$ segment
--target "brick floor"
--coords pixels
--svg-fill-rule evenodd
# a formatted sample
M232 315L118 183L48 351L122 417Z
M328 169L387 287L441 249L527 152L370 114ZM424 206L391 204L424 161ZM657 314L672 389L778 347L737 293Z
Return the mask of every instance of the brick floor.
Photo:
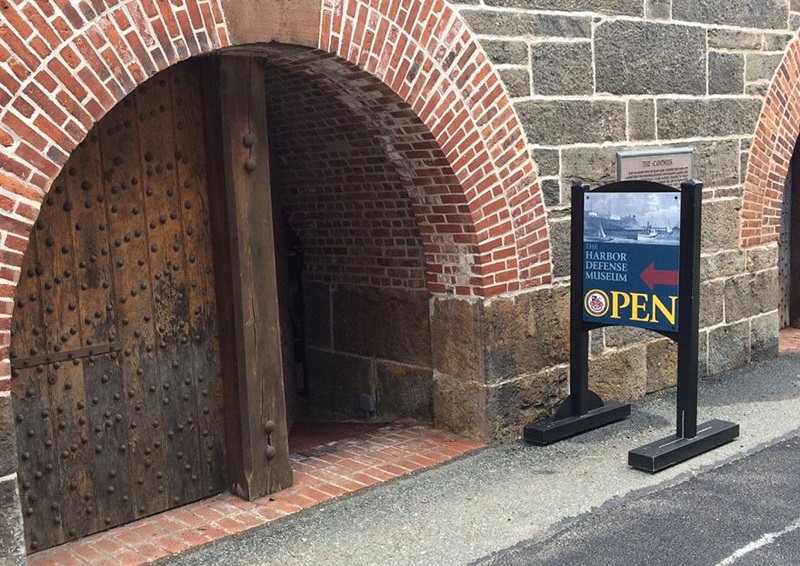
M785 328L779 331L779 351L781 354L786 353L796 353L800 352L800 329L796 328Z
M29 556L29 564L34 566L101 565L130 566L142 564L265 524L321 503L409 473L433 466L484 446L444 432L413 424L400 422L387 425L340 425L322 424L315 429L319 431L316 444L314 426L305 425L297 438L290 441L295 482L294 487L248 503L230 494L223 494ZM800 349L800 330L797 343Z

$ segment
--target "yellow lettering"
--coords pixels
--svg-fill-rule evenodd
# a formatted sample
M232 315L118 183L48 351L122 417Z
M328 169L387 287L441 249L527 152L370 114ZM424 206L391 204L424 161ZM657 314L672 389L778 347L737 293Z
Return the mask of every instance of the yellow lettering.
M640 293L632 293L631 296L633 300L631 311L631 320L639 322L649 322L649 317L642 318L639 313L641 312L646 313L648 295Z
M678 296L670 296L670 307L669 311L656 295L653 295L652 322L658 323L657 314L659 310L669 323L674 326L675 325L677 302Z
M660 323L659 317L674 326L676 321L678 296L669 296L669 307L657 296L643 293L627 293L619 291L611 291L611 308L610 318L615 319L623 318L620 312L630 308L630 315L627 319L633 322L639 322Z
M622 292L616 291L612 291L612 308L611 319L617 319L621 318L619 315L619 310L627 308L630 304L630 299L628 294ZM620 299L623 301L620 304Z

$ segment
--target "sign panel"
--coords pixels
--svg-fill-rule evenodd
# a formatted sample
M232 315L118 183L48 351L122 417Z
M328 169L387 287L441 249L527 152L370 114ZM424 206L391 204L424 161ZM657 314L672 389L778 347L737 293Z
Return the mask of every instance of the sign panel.
M678 309L681 194L677 192L590 192L585 194L583 237L583 321L594 323L633 326L675 333L679 328Z
M675 187L679 187L685 181L693 177L693 148L673 148L665 149L621 152L617 153L617 181L634 180L651 181Z

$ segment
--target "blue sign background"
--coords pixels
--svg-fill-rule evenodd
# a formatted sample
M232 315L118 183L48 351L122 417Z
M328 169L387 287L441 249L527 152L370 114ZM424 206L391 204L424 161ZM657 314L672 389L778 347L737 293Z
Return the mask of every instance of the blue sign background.
M583 243L583 321L605 324L632 326L675 333L678 329L677 300L678 294L679 246L638 243L627 244L623 243L595 241ZM650 320L646 322L631 320L631 306L617 309L619 318L612 318L614 311L612 291L629 294L638 293L647 295L646 309L639 311L639 318L643 318L642 313ZM603 291L609 303L603 316L592 315L587 306L587 295L593 290ZM653 294L669 309L674 305L675 325L673 326L661 312L654 309ZM624 297L617 294L617 307L624 305ZM653 284L652 291L642 277L643 273ZM595 306L602 306L601 301ZM639 297L640 305L643 298Z

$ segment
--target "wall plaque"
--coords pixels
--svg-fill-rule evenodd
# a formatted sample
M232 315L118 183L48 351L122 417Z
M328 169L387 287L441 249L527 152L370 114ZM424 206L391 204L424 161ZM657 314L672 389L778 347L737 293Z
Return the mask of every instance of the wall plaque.
M617 181L635 180L656 182L673 187L678 187L684 182L693 177L693 148L664 148L649 150L617 152Z

